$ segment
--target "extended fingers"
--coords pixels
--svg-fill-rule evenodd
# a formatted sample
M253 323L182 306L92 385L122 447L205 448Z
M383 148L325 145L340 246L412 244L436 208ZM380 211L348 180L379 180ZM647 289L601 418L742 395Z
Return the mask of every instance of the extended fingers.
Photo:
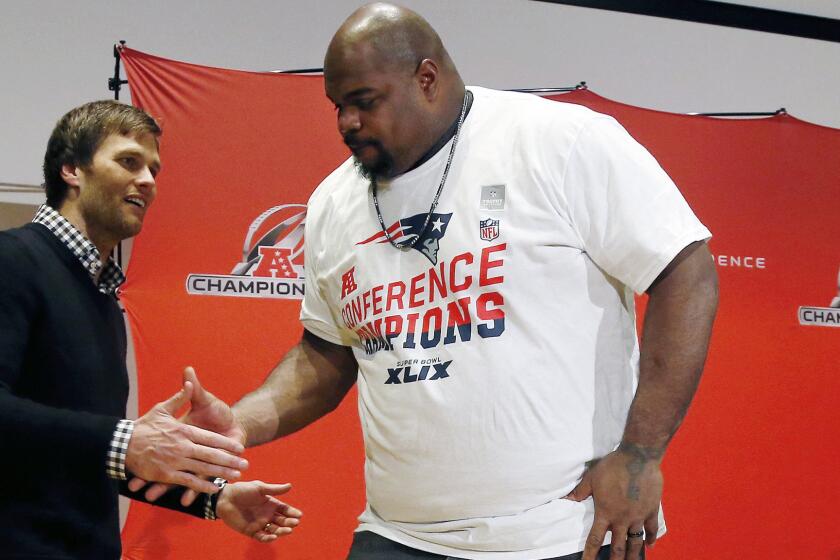
M204 477L221 478L229 480L235 480L241 477L241 473L238 469L219 466L215 461L205 461L188 458L181 458L177 465L179 470L191 472Z
M133 477L128 483L128 489L133 492L136 492L143 488L147 483L147 481L143 479L138 477Z
M623 525L613 526L611 533L610 560L625 560L626 556L628 543L627 536L629 527Z
M293 507L270 496L268 498L271 503L275 506L275 515L293 518L299 518L302 516L303 512Z
M260 481L254 481L257 485L259 492L265 495L270 496L274 496L284 494L290 490L292 486L290 483L277 484L267 483Z
M205 480L187 472L179 471L175 471L169 478L168 482L186 487L194 490L199 493L216 494L220 489L211 481Z
M156 483L147 490L145 494L145 498L150 502L154 502L155 501L173 487L170 484Z
M599 550L603 544L609 524L605 519L597 517L597 514L586 540L583 552L582 560L596 560L597 555Z
M195 500L198 496L198 493L191 489L186 489L182 495L181 500L180 500L183 507L189 507Z
M282 536L289 534L294 530L291 526L286 526L273 522L268 522L252 531L252 536L258 541L264 543L271 542Z
M645 541L643 528L641 526L635 527L636 526L630 528L626 538L626 552L624 558L627 560L639 560L641 555L642 548Z
M239 442L234 439L224 436L214 432L193 426L189 426L185 425L183 429L187 430L187 435L192 442L208 447L226 451L238 455L244 452L244 446Z
M650 547L653 546L657 539L659 527L659 520L658 511L644 521L645 540L645 544Z

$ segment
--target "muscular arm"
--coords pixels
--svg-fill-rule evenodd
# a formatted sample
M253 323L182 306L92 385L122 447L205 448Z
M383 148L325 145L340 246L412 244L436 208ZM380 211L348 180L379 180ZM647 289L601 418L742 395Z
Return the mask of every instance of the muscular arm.
M628 538L628 533L645 532L647 544L654 544L658 528L658 513L663 483L660 464L668 444L685 416L700 379L706 356L718 299L717 276L711 256L704 242L696 242L683 249L660 275L648 290L650 296L646 312L641 347L639 386L630 409L622 440L617 450L603 458L586 475L570 497L578 500L592 494L595 504L595 518L584 549L583 560L593 560L608 531L612 532L611 559L637 559L643 542L640 538Z
M358 366L350 348L333 344L304 331L301 341L291 349L259 388L243 397L232 409L236 419L246 434L246 446L253 446L262 444L297 431L335 409L356 381Z
M620 449L647 458L660 460L667 446L683 419L696 390L703 370L718 299L717 277L712 258L705 243L697 242L686 247L667 267L648 290L649 299L645 316L641 345L639 386L631 406Z

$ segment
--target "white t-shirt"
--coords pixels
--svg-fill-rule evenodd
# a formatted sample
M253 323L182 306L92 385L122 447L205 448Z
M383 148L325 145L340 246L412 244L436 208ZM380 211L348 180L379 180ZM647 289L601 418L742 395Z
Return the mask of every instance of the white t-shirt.
M351 346L359 365L359 412L365 440L367 505L359 527L421 550L468 559L531 560L580 552L592 521L592 500L579 503L561 499L578 483L586 462L611 452L619 443L639 375L633 292L643 292L683 247L710 236L660 166L614 119L577 105L551 101L530 95L472 88L474 103L462 129L447 181L425 238L413 249L398 251L384 237L374 209L369 183L360 177L349 159L325 179L310 199L306 227L306 293L300 317L307 331L334 343ZM429 161L379 187L380 206L386 224L397 238L418 234L443 172L451 141Z

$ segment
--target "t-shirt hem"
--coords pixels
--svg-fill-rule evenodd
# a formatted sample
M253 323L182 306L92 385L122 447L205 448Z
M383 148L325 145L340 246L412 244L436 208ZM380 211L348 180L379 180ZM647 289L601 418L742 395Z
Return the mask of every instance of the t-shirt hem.
M426 552L467 560L544 560L577 553L583 551L586 535L574 540L538 549L511 551L467 551L448 547L420 540L399 531L392 530L386 527L369 523L361 523L355 532L368 531L408 547ZM663 522L658 531L657 540L665 535L668 530ZM611 541L610 535L607 535L602 546L610 545Z
M309 319L301 319L301 322L304 328L312 334L326 341L337 345L348 346L346 342L332 330L324 328L323 324L321 321Z
M703 227L700 229L694 229L676 238L666 249L661 252L656 260L641 274L637 280L633 281L631 287L638 294L644 293L668 265L677 255L681 251L690 244L697 241L706 241L712 237L711 233L707 228Z

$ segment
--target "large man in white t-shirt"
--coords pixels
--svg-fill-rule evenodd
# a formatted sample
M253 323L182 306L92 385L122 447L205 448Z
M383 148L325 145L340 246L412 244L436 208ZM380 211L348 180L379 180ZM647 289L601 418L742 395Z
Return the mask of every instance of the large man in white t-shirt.
M306 294L300 315L306 333L263 384L232 408L250 447L294 432L333 410L356 382L366 450L367 502L349 559L452 558L514 560L557 558L637 558L664 530L660 509L662 456L690 403L702 371L717 300L716 274L704 241L710 236L654 159L611 118L580 107L521 94L466 87L434 30L414 12L383 3L361 7L342 25L331 42L325 58L326 93L336 106L339 131L354 155L324 180L310 200L306 226ZM640 355L636 336L633 292L650 294Z

